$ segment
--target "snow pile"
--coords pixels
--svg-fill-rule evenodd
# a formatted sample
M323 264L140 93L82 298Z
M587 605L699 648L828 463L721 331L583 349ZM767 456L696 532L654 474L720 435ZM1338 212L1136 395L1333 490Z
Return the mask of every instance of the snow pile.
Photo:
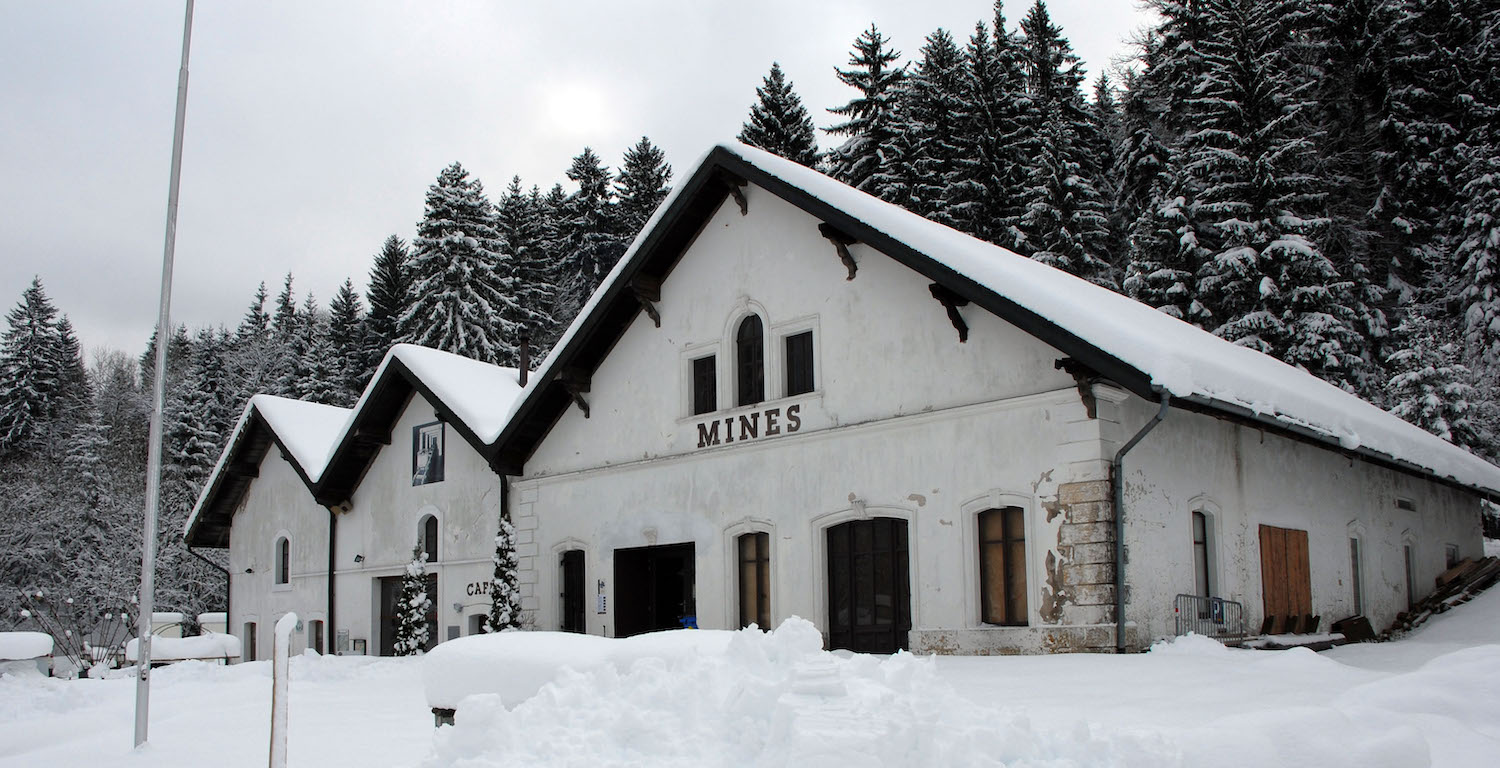
M842 765L934 766L998 764L1038 766L1095 764L1157 766L1182 763L1175 750L1157 739L1097 731L1080 722L1059 730L1037 731L1020 712L965 702L936 673L936 662L902 653L885 658L822 652L820 632L804 619L791 618L772 633L749 630L711 633L727 639L720 651L712 652L720 637L698 643L680 638L693 632L669 633L666 645L653 638L638 649L648 653L627 664L597 663L581 671L565 665L556 680L541 687L536 695L510 708L500 693L467 697L457 712L455 727L438 729L428 766L575 765L729 766Z
M0 661L25 660L48 656L52 653L54 645L53 638L46 633L31 631L14 631L10 632L0 632Z
M240 639L236 635L226 634L206 634L197 636L180 638L166 637L153 637L151 644L151 658L153 662L179 661L193 659L238 659L242 652ZM134 663L139 657L139 640L133 637L126 645L126 659Z
M466 697L478 694L497 694L505 707L512 707L534 696L545 685L561 677L564 670L585 671L611 665L623 671L642 659L673 659L696 655L722 655L735 633L726 631L672 630L619 639L565 632L508 632L468 636L439 644L424 657L423 675L428 704L433 708L456 709Z
M1205 636L1191 633L1187 635L1159 641L1152 645L1149 652L1155 656L1216 656L1233 652L1216 639Z
M257 409L281 443L291 454L296 463L310 479L316 479L322 472L330 455L353 413L348 409L267 395L259 394L252 397L249 406Z

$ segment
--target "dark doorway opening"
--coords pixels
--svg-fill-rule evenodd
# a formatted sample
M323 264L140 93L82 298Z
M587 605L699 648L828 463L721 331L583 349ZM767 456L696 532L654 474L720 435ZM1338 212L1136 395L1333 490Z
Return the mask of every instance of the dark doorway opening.
M562 618L560 627L561 631L581 633L586 632L585 613L585 595L584 550L569 550L562 553L560 561L562 589L560 597L562 602Z
M893 653L907 648L911 625L907 521L891 518L850 521L830 528L827 533L829 637L830 648L869 653Z
M694 545L682 544L614 550L615 610L616 636L623 637L657 630L681 628L690 624L696 627Z
M397 604L403 576L380 577L380 623L379 656L395 656L395 630L398 611ZM427 617L428 637L423 651L430 651L438 643L437 604L437 574L426 574L426 593L431 606Z

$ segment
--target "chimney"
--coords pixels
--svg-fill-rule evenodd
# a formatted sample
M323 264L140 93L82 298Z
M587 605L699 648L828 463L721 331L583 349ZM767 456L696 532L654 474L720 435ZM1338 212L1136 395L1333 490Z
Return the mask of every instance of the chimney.
M530 358L529 354L530 340L529 332L523 331L519 339L518 358L519 386L525 388L527 384L529 371Z

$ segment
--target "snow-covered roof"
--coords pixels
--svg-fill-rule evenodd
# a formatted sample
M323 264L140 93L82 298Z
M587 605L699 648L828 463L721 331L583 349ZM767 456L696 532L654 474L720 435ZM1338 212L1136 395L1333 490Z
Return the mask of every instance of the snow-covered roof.
M675 226L693 205L690 196L723 198L727 187L713 185L715 175L726 173L747 179L991 310L1144 397L1166 392L1191 404L1277 426L1338 448L1395 463L1477 490L1500 495L1500 468L1300 369L1222 339L1115 292L922 217L783 158L737 143L719 144L699 161L692 176L663 204L544 362L517 407L518 412L537 409L538 393L588 343L581 337L597 332L608 302L629 298L624 285L663 242L654 228ZM509 437L525 440L515 423ZM517 449L517 457L529 453L530 445Z
M327 469L340 461L359 466L348 474L357 478L374 451L355 450L356 431L372 419L390 419L411 390L421 391L445 417L451 419L458 432L481 451L501 433L520 389L516 369L492 365L447 352L409 344L397 344L389 350L354 408L340 408L262 394L251 397L233 434L187 520L183 534L190 540L209 506L222 511L227 505L214 503L221 494L238 495L248 483L225 484L226 476L253 426L264 423L272 439L284 449L315 499L324 496ZM329 492L340 497L353 489L340 487Z

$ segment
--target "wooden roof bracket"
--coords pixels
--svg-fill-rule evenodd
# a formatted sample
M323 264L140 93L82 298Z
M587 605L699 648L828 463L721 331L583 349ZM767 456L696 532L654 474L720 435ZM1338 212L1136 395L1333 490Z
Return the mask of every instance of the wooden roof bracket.
M748 214L748 204L744 189L748 182L745 179L720 168L715 175L728 189L729 193L734 199L738 205L741 215L744 216Z
M948 316L954 327L958 331L960 343L966 343L968 336L969 328L958 311L958 307L966 306L971 302L939 283L933 283L929 285L930 294L945 307Z
M391 445L391 437L389 431L376 430L365 427L359 427L354 430L353 437L355 441L368 444Z
M1092 420L1097 418L1097 399L1093 391L1093 384L1101 380L1100 376L1094 371L1083 364L1071 358L1062 358L1055 361L1054 365L1055 369L1062 370L1073 376L1081 401L1085 408L1087 417Z
M565 390L573 401L583 413L586 419L590 417L590 406L582 394L590 392L591 388L590 376L575 368L566 368L558 373L557 381Z
M850 252L848 246L857 243L857 239L843 232L827 222L819 224L818 228L821 235L833 243L841 261L846 268L848 273L846 280L851 281L856 277L857 265Z
M226 468L227 473L233 477L246 478L258 478L259 474L259 465L246 462L235 462L230 464Z
M661 301L661 279L644 276L638 276L631 280L631 288L643 310L652 320L657 328L661 328L661 316L654 303Z

